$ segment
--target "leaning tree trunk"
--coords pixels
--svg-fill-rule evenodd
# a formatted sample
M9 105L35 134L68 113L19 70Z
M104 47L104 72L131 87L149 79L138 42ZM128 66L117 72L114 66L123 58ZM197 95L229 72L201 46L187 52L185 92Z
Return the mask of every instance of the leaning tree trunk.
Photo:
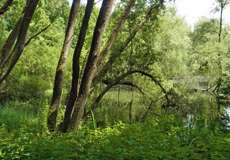
M111 34L105 45L105 46L101 52L100 55L97 66L102 60L103 60L110 50L118 36L123 27L125 22L129 15L131 10L134 5L136 1L137 0L129 0L127 3L127 4L122 15L120 16L122 17L119 17L118 21Z
M10 54L11 51L18 36L20 30L22 19L23 18L19 18L19 19L16 24L16 25L12 31L10 33L8 37L4 43L2 48L0 50L0 68L3 68L4 66L10 58L11 55Z
M68 100L66 109L64 119L61 125L61 130L62 132L66 132L68 128L68 124L70 123L71 115L73 108L74 103L77 97L78 92L78 88L80 69L80 59L81 53L84 43L86 35L88 28L89 21L92 13L94 4L94 0L88 0L86 6L84 18L83 18L81 27L79 35L78 40L74 53L73 57L72 70L72 80L71 89L69 94L69 98Z
M29 25L32 19L34 13L38 4L39 0L27 0L26 5L20 26L18 33L16 42L14 46L15 47L11 46L12 50L9 54L10 56L7 63L4 67L1 67L0 74L0 84L6 79L11 72L14 67L18 61L23 52L25 44L27 32L29 28ZM16 28L18 27L16 24Z
M81 120L83 116L84 110L84 106L85 108L87 98L89 95L90 90L93 78L95 74L96 70L97 60L98 62L99 51L101 43L103 33L105 29L107 23L111 14L112 8L115 0L103 0L102 6L99 14L95 28L91 45L91 47L87 61L83 74L79 91L79 93L74 105L74 109L73 114L71 118L71 122L69 128L72 129L78 129Z
M108 58L108 61L105 63L100 60L99 59L98 68L98 72L96 77L95 78L95 83L100 82L103 77L111 70L113 64L117 59L124 52L140 30L143 29L144 26L151 16L154 16L154 20L156 20L159 12L160 10L164 5L164 0L160 0L156 5L155 3L150 6L145 15L145 18L138 23L131 32L131 33L124 42L119 49L116 50L112 52ZM105 49L100 56L105 57L107 53ZM152 15L153 14L155 15Z
M72 84L69 101L68 100L67 108L65 113L65 117L63 123L62 131L65 132L66 132L68 128L67 128L70 121L71 114L73 109L74 101L76 100L78 88L78 83L80 66L79 65L79 59L80 55L77 51L81 52L81 43L79 43L79 47L77 44L76 53L77 57L74 57L73 68L73 73ZM112 46L118 34L122 28L124 24L124 23L128 16L132 7L134 6L136 0L129 0L129 1L125 9L123 14L119 17L118 22L115 27L110 36L105 46L100 54L100 56L98 62L108 53ZM86 8L86 13L90 14L90 8ZM88 2L87 6L90 7L91 4ZM84 20L83 19L83 23L84 25L84 21L86 22L86 20ZM83 31L84 29L84 27L86 26L82 26ZM80 32L80 37L82 37L81 34ZM80 38L79 41L81 40Z
M69 16L68 23L66 30L65 38L61 52L58 64L56 70L55 80L54 81L53 94L50 107L49 106L48 123L48 129L51 131L55 130L56 126L56 122L58 111L59 105L60 107L62 91L64 78L64 72L66 64L68 53L72 43L72 39L74 32L76 19L78 11L80 4L80 0L73 0L72 6L71 9Z

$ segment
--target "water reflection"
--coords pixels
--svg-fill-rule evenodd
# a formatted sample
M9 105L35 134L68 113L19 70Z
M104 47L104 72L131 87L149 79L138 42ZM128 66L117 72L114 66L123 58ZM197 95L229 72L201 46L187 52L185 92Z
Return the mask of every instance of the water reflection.
M230 106L227 106L225 109L226 114L229 118L230 116ZM226 128L224 129L229 130L230 130L230 120L228 119L226 124Z

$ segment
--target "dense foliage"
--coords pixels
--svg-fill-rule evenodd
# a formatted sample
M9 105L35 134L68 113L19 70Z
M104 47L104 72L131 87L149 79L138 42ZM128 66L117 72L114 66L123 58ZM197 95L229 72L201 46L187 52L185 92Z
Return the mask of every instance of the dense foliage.
M230 25L221 23L222 19L213 19L203 18L191 29L182 18L177 16L176 10L171 3L158 8L148 15L148 10L151 5L156 6L160 0L136 0L135 4L131 10L122 28L101 65L107 66L98 71L92 84L84 110L84 115L78 130L66 133L59 132L63 121L68 100L71 95L69 93L71 86L73 56L80 32L86 6L81 3L72 42L67 59L67 64L64 75L64 82L61 103L57 119L57 130L51 132L47 127L47 120L51 98L53 93L54 79L60 52L64 41L70 6L67 0L40 0L30 25L26 39L34 38L25 47L22 55L11 73L0 85L0 159L7 160L15 159L30 160L69 160L73 159L92 160L96 159L133 160L230 160L230 154L229 112L230 94ZM0 15L0 49L4 44L7 38L16 25L18 19L23 12L25 4L25 0L15 0L4 15ZM81 75L84 71L91 45L94 28L101 8L96 4L92 12L79 63ZM105 46L114 28L122 15L128 0L122 0L113 8L113 12L102 36L100 51ZM217 13L228 5L228 1L217 0ZM121 76L126 75L121 80L117 81ZM131 37L130 43L126 42Z
M37 115L32 116L20 114L17 118L13 119L7 121L7 116L11 116L18 113L13 112L13 107L12 110L6 109L0 113L2 120L0 147L1 145L0 156L3 159L26 159L30 160L41 159L55 159L59 160L66 159L93 159L132 159L175 160L196 160L205 159L218 160L228 160L230 157L229 153L230 141L230 136L219 131L219 132L215 134L209 130L204 128L193 129L183 126L183 122L173 115L167 115L155 118L150 118L144 123L126 124L119 122L111 127L107 127L103 129L91 129L83 126L78 132L74 132L63 135L53 135L45 132L45 128L42 124L42 120L38 119ZM10 104L9 105L14 106L14 104ZM28 105L24 104L25 106L29 107Z

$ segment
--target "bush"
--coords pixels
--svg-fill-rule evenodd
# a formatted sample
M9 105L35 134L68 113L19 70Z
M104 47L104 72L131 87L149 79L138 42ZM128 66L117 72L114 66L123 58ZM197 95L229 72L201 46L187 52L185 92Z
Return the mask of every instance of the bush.
M0 142L1 150L0 154L2 159L12 159L35 160L39 159L46 160L72 160L76 159L85 160L132 160L194 160L226 160L230 159L229 149L230 147L230 140L229 135L215 135L207 129L200 130L184 128L176 118L172 116L165 117L149 120L144 123L128 124L118 123L114 126L101 129L92 130L83 126L79 131L66 134L48 134L33 132L26 130L22 130L18 133L12 134L6 136L4 135L7 131L2 128L0 132L2 137L4 137Z
M45 94L47 90L47 88L49 89L50 87L48 82L47 84L47 81L40 79L39 80L37 76L29 76L31 77L26 76L22 76L18 79L17 80L13 80L11 79L9 83L12 84L7 93L9 98L16 100L20 100L37 99L41 99L45 97Z

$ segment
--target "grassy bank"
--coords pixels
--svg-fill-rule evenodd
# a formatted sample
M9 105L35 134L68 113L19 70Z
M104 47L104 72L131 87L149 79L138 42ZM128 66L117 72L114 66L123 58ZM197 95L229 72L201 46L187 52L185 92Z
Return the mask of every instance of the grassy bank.
M12 107L1 107L0 114L0 159L7 160L15 159L30 160L72 160L76 159L89 160L114 160L174 160L229 160L230 156L229 152L230 148L230 134L221 132L222 131L213 132L204 128L199 128L193 129L184 127L182 122L173 116L171 115L166 115L149 119L143 123L125 124L121 122L109 127L103 128L93 129L89 127L91 125L83 125L79 131L66 134L52 134L47 131L45 125L46 120L43 112L39 112L28 109L31 105L28 103L12 103L6 104ZM17 109L13 108L17 105Z

